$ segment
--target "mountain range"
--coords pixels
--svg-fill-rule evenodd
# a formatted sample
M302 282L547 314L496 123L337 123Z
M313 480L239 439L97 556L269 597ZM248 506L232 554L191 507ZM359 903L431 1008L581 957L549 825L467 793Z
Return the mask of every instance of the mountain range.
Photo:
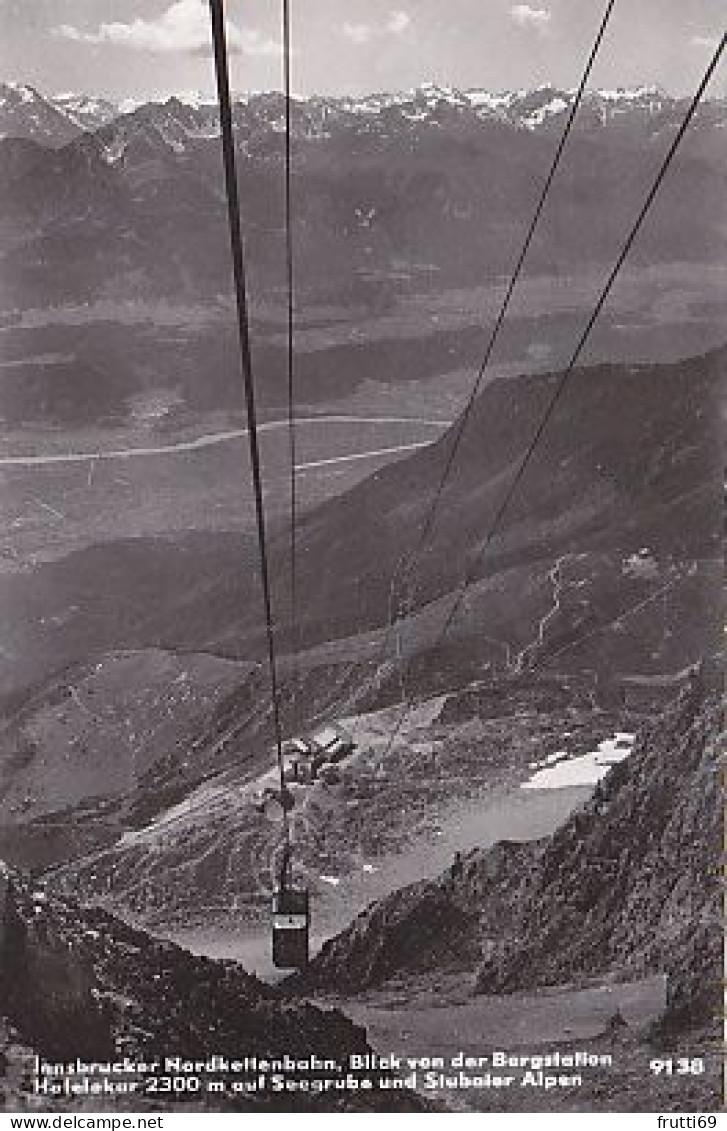
M299 623L293 664L288 609L290 537L273 510L269 545L285 734L337 723L354 733L355 756L309 787L296 783L296 860L311 884L316 930L338 933L314 961L302 990L367 991L394 976L470 972L481 995L536 991L574 979L668 974L666 1029L706 1028L715 1008L717 801L713 771L714 687L692 665L718 650L721 594L721 411L725 349L681 349L667 363L613 359L576 369L493 540L489 528L563 373L523 367L487 383L474 403L424 554L409 558L458 432L458 420L435 443L300 511L297 542ZM159 1041L194 1056L211 1041L269 1048L361 1049L366 1038L343 1018L275 994L235 964L201 958L139 930L256 933L269 908L269 860L278 830L258 804L273 761L255 540L247 527L145 527L134 537L95 532L90 493L88 540L9 562L3 581L0 759L0 879L0 1068L10 1028L37 1050L61 1055L68 1033L112 1052L145 1053ZM0 87L0 307L6 311L1 414L20 439L103 446L93 429L121 429L138 398L165 391L188 427L195 411L230 411L237 343L222 315L230 281L216 106L202 96L123 106L77 94L45 98L29 86ZM455 290L503 280L546 175L571 94L548 87L496 95L429 85L404 94L296 100L294 108L296 270L302 308L317 345L297 355L297 377L315 411L388 382L395 396L422 377L446 386L464 344L481 347L480 321L457 338L445 320ZM648 88L588 94L527 267L548 286L613 261L684 112L685 101ZM657 268L689 261L697 272L724 257L724 101L703 104L628 264L652 280L661 302L656 319L698 326L694 293L679 303ZM273 312L283 284L281 95L274 93L238 98L233 107L254 301L268 300L258 355L263 412L279 407L284 369ZM575 762L624 729L633 733L677 685L686 687L676 706L646 722L631 753L551 837L497 844L482 835L489 801L516 794L532 769ZM161 486L128 464L116 484L173 508L180 485L172 463ZM7 473L19 504L8 524L10 552L23 538L35 466ZM399 311L402 291L417 304L420 335L380 330L366 312ZM109 468L51 469L48 489L91 491L94 474L117 473ZM461 876L427 880L436 846L464 850ZM521 332L532 346L552 317L542 292ZM187 299L171 322L158 324L144 299ZM34 504L64 527L67 499L44 494ZM133 297L145 316L132 332L114 303ZM222 481L225 465L188 461L191 476ZM463 580L469 584L446 640L440 629ZM408 712L398 741L390 740L404 704ZM559 292L555 318L575 301Z
M377 302L400 290L478 283L507 271L546 174L572 95L549 87L499 95L429 85L403 95L296 100L293 109L296 270L300 295ZM229 277L217 114L214 102L176 97L117 113L107 101L69 95L48 99L29 86L0 86L0 226L1 306L8 308L118 297L164 295L210 298L229 291ZM646 88L634 91L594 92L584 102L560 177L528 260L529 271L543 273L608 262L632 221L685 110L686 101ZM724 159L721 139L727 113L724 100L701 105L678 160L634 255L644 265L676 261L717 262L724 240ZM284 281L282 179L284 100L275 92L236 100L234 110L251 282L257 296L276 297ZM699 192L701 208L690 206Z
M296 98L293 103L295 136L320 137L338 126L358 120L364 130L374 132L397 120L415 123L451 124L454 117L470 117L531 130L551 129L562 124L575 92L546 84L535 88L496 92L476 88L463 90L433 82L408 91L353 96ZM158 100L115 100L70 91L46 96L31 85L14 82L0 83L0 138L22 137L58 148L83 133L95 131L112 121L154 107L160 118L166 113L168 122L176 118L178 131L191 138L219 134L217 105L214 96L188 92ZM668 127L686 105L686 100L672 96L657 87L598 89L586 94L578 124L581 129L607 125L626 129L646 125L653 133ZM275 129L282 130L284 104L280 94L239 95L233 100L238 130L256 119ZM724 119L724 107L716 103L702 109L703 124Z

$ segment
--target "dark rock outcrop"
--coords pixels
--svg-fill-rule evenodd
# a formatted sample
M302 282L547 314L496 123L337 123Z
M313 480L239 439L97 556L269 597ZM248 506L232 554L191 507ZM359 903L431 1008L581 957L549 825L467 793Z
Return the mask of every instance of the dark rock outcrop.
M156 939L97 909L88 909L56 896L42 885L31 885L23 875L0 864L0 1030L12 1030L24 1044L53 1062L127 1057L143 1063L170 1056L201 1060L220 1053L267 1058L290 1057L346 1060L350 1054L370 1051L365 1032L337 1010L323 1010L307 1002L288 1000L231 961L219 961L194 955L171 942ZM373 1090L367 1093L295 1094L295 1099L270 1093L220 1100L223 1109L260 1108L264 1110L369 1110L392 1102L373 1077ZM396 1094L395 1109L426 1110L416 1096Z
M77 1010L105 1017L110 1037L132 1054L163 1048L166 1055L200 1056L227 1047L262 1055L320 1050L322 1046L355 1050L365 1047L365 1034L337 1012L323 1012L305 1003L281 1003L272 989L234 963L197 956L170 942L158 940L100 910L84 908L29 884L20 873L5 868L0 967L9 994L3 1001L3 1012L21 1034L47 1055L60 1059L82 1055L73 1026L58 1029L51 1023L54 1018L70 1020ZM39 1000L50 1002L52 1009L40 1009ZM101 1053L96 1044L94 1059Z
M446 885L435 882L421 882L396 892L362 912L346 930L327 943L307 971L293 976L287 983L289 987L323 989L334 993L352 991L382 983L390 976L402 970L414 972L451 965L470 966L478 954L475 930L476 919Z
M336 993L354 993L383 983L391 976L402 972L421 973L431 970L472 970L481 959L483 943L482 924L484 913L502 925L508 923L513 909L518 905L518 879L527 889L532 861L537 857L540 843L499 842L484 854L478 850L462 859L461 869L452 869L437 879L417 882L395 892L364 909L347 929L326 942L307 970L289 977L285 985L296 992L316 989ZM492 943L485 940L486 949L492 951Z
M45 913L45 893L36 892L32 904L32 919L28 913L27 896L18 878L4 870L0 875L0 998L3 1014L13 1022L29 1042L36 1044L50 1057L62 1057L68 1048L76 1049L74 1055L99 1058L112 1052L111 1028L107 1017L94 996L95 979L90 964L83 961L73 940L59 931L53 917Z

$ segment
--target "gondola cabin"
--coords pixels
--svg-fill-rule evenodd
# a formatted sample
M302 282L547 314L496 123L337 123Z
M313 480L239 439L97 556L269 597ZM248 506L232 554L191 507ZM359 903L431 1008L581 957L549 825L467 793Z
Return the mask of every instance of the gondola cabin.
M286 886L278 887L273 893L273 909L272 952L273 964L277 969L288 970L304 969L309 963L310 903L308 889Z

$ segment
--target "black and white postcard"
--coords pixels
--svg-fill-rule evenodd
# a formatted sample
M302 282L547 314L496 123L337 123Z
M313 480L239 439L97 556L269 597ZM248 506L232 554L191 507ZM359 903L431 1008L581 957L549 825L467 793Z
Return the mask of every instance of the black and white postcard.
M727 96L722 5L701 0L0 0L0 1115L121 1116L144 1128L173 1113L661 1113L691 1113L713 1128L722 1104L723 947L722 906L723 798L718 763L722 682L722 392L727 340Z

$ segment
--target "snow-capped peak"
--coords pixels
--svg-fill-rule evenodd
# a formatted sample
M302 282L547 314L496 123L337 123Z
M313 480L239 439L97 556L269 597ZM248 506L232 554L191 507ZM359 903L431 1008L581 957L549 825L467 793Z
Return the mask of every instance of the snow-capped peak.
M40 97L36 91L29 85L10 80L3 85L18 96L18 101L28 104L31 103Z
M82 93L67 91L52 96L48 101L58 110L63 113L76 125L84 131L96 129L113 119L119 112L118 106L106 99L98 97L92 97Z
M4 83L0 83L0 106L11 104L15 106L29 106L35 102L43 101L41 97L35 89L29 85L14 81L8 81Z
M629 88L619 87L612 89L605 89L601 88L596 90L595 94L602 99L606 101L633 102L649 97L666 98L665 92L657 86L639 86L641 87Z
M121 100L118 104L119 114L125 114L132 113L144 104L144 100L130 97Z
M211 106L216 103L216 98L214 94L210 92L204 92L197 89L192 91L183 91L172 96L187 107L195 110Z
M299 136L311 139L326 138L338 126L379 134L409 122L412 129L442 128L443 113L506 128L534 131L558 130L574 100L575 91L547 83L528 89L492 91L480 86L463 90L449 84L428 80L411 89L358 95L297 97L294 124ZM181 152L188 143L219 137L215 94L205 90L164 92L143 99L131 98L117 101L68 90L46 98L27 83L16 82L0 83L0 137L26 137L51 146L65 145L84 132L96 131L120 116L139 115L138 129L153 127L174 152ZM639 129L650 121L660 123L671 107L678 108L678 102L655 85L588 90L575 127L580 130L598 124L629 130L634 122ZM280 91L267 92L235 92L234 100L240 128L248 119L255 136L264 131L281 131L285 125Z
M456 88L448 84L442 84L431 81L426 81L410 92L415 98L424 100L433 104L444 102L457 106L465 104L468 99Z
M473 107L479 108L482 107L494 110L499 110L511 104L514 97L516 97L516 93L511 91L497 92L492 92L484 89L474 88L466 91L465 96Z

